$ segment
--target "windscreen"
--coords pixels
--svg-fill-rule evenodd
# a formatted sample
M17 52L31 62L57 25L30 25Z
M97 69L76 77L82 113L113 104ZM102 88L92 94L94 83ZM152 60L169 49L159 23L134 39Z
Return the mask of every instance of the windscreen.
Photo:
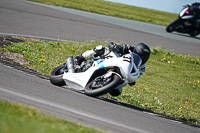
M140 56L134 53L133 54L133 60L135 64L137 69L138 69L141 64L142 60L141 60Z

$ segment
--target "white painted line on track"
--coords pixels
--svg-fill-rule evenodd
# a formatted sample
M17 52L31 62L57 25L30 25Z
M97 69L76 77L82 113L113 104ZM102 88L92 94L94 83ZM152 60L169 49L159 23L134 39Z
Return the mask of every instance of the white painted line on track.
M57 38L59 39L45 37L34 36L28 35L17 34L7 33L0 33L0 35L7 36L14 36L23 37L32 38L44 40L52 41L56 41L67 42L72 42L68 40L64 40Z
M110 120L105 118L101 118L100 116L96 116L96 115L89 113L91 114L84 113L74 109L61 105L50 102L37 98L35 98L31 96L25 95L20 93L5 89L0 87L0 91L4 93L5 93L19 97L35 102L42 104L43 104L56 108L64 110L72 113L86 117L97 120L102 122L111 124L116 126L119 127L125 128L130 130L134 132L142 133L146 133L148 132L140 129L139 129L128 126L121 123L119 123L115 121Z

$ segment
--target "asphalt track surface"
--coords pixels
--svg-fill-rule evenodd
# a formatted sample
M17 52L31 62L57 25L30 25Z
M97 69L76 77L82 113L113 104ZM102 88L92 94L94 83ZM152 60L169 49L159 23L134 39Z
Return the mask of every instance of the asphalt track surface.
M200 133L200 128L195 127L162 117L150 112L128 105L101 98L95 98L89 97L81 93L73 91L73 89L65 87L58 87L51 85L49 81L6 66L0 63L0 99L12 102L22 103L37 107L43 112L68 120L72 121L91 127L105 131L109 131L117 133L135 133L133 132L150 133L196 133ZM200 43L198 43L199 38L191 38L184 35L174 34L168 36L162 35L158 35L155 30L150 33L154 25L150 25L148 32L140 31L127 26L123 26L123 24L116 24L105 22L98 20L98 17L94 19L89 18L90 15L84 16L84 11L78 15L73 9L71 13L48 7L46 7L21 0L0 0L0 30L1 34L25 35L49 38L53 38L57 40L82 41L112 41L124 43L128 43L133 45L139 42L147 43L151 46L158 46L177 53L195 55L199 55L199 47ZM182 40L179 38L187 38ZM142 26L142 23L137 24Z
M61 8L49 6L48 7L36 4L32 4L29 2L24 2L24 0L0 0L1 4L0 5L0 33L18 34L25 35L44 37L49 38L53 38L58 40L81 41L113 41L119 43L127 43L131 45L135 45L140 42L146 43L152 47L158 47L166 49L170 51L182 54L193 55L200 55L200 37L192 38L187 35L175 33L171 34L165 32L165 26L150 25L145 23L140 23L133 21L106 16L88 13L73 10L69 10Z

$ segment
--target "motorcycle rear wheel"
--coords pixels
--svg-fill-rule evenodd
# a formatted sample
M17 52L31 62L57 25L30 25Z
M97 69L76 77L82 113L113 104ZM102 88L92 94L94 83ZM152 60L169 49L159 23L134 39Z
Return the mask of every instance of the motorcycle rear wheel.
M189 35L192 37L197 37L195 36L199 35L200 32L196 30L196 31L189 32Z
M117 87L117 85L121 82L121 78L118 75L114 74L113 75L112 74L110 78L109 76L110 80L109 78L105 83L102 84L97 81L101 76L100 76L96 78L87 85L85 89L85 93L86 95L94 97L105 94L111 91Z
M50 77L50 82L54 85L58 86L62 86L66 85L66 84L62 78L65 70L65 64L67 63L64 63L60 65L54 69L51 73L49 79Z

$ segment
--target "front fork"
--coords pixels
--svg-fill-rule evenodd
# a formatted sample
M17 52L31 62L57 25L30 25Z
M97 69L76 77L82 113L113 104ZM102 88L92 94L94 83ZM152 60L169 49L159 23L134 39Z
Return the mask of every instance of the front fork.
M117 75L121 78L121 81L124 81L116 88L114 89L120 89L128 84L128 80L126 79L123 80L122 76L116 72L114 72L115 70L115 68L111 68L113 69L108 70L106 74L105 75L105 76L108 75L116 74Z
M67 67L66 67L69 73L74 73L75 72L74 69L73 56L70 57L66 59L66 63Z

